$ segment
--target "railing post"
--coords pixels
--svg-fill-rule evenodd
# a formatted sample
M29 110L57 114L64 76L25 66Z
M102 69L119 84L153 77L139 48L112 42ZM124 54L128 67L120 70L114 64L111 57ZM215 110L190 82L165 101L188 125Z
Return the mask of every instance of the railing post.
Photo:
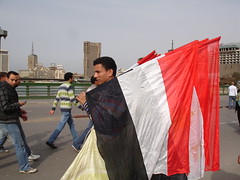
M50 86L47 86L47 96L50 96Z
M26 95L28 98L29 94L29 86L27 84L26 89Z

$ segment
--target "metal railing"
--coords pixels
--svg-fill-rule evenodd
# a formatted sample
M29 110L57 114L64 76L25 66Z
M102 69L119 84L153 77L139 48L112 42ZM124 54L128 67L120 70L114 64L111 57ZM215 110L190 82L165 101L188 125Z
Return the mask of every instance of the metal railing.
M51 99L55 98L57 92L59 87L62 83L58 82L60 83L26 83L22 82L16 89L18 93L20 99ZM90 84L89 82L84 82L80 83L73 83L75 94L78 94L83 91L86 91ZM220 92L218 93L221 95L227 95L228 93L228 86L220 86L219 89Z
M225 85L224 86L220 86L219 89L220 92L218 93L221 95L228 95L228 87L230 86Z
M55 97L59 87L62 83L26 83L22 82L16 89L17 91L20 99L51 99ZM83 91L86 91L87 89L90 85L90 83L86 82L84 83L73 83L74 89L75 94L78 94Z

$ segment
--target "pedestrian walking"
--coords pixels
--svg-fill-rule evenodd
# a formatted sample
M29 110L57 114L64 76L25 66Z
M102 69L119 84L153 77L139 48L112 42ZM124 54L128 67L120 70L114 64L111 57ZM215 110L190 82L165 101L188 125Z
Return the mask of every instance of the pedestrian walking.
M90 115L88 113L89 121L89 122L87 127L79 137L74 141L72 146L75 151L78 152L79 152L86 138L86 137L88 134L93 125L93 122ZM92 85L88 88L86 92L87 92L97 87L97 83L96 78L95 79L93 75L90 80ZM76 115L75 117L77 117Z
M239 125L240 128L240 89L238 89L237 93L238 91L238 93L236 101L236 105L235 110L236 111Z
M19 166L19 172L21 173L25 173L29 174L34 173L38 170L35 168L31 168L28 161L28 156L20 130L18 125L19 117L21 117L24 121L27 118L23 111L21 111L20 107L26 104L26 102L19 102L18 99L18 95L15 89L16 84L19 80L19 75L18 73L13 71L9 71L7 75L6 81L1 84L0 87L0 129L4 136L8 136L10 139L15 148L17 158Z
M65 82L59 87L55 100L54 100L52 108L49 113L51 114L49 115L53 115L55 111L58 104L59 102L60 104L60 110L62 114L61 120L60 121L58 125L49 138L46 143L51 149L55 149L57 148L54 144L54 142L65 126L66 123L68 123L73 139L73 142L78 136L76 129L75 131L75 126L74 121L73 121L71 112L73 103L74 104L76 104L75 98L74 91L72 84L74 80L73 73L69 72L67 72L64 76L64 80L67 82Z
M21 124L21 122L18 118L17 120L17 124L19 128L23 141L25 146L28 157L29 162L30 161L34 161L39 159L40 157L40 155L34 155L30 149L27 143L25 134ZM0 152L4 152L8 153L9 151L9 150L4 148L4 146L3 146L7 139L7 136L2 134L0 130ZM22 114L22 117L20 117L24 120L22 121L27 121L28 117L27 119L27 112L25 110L21 109L20 110ZM18 80L14 85L14 89L16 89L19 85L21 81L21 79L19 75L18 76ZM27 103L25 102L24 102L25 104Z
M234 110L235 109L236 103L237 92L237 88L234 84L234 81L233 83L232 81L231 86L228 87L229 98L229 102L228 107L230 110L232 106Z

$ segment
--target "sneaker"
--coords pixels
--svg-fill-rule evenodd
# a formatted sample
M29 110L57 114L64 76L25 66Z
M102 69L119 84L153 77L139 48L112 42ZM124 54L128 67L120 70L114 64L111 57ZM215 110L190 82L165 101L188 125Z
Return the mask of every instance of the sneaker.
M25 174L31 174L37 172L37 169L35 168L31 168L31 167L27 170L23 171L19 171L20 173Z
M79 152L81 150L78 150L73 144L72 147L76 152Z
M28 157L28 161L30 161L31 162L36 160L40 158L40 155L36 155L32 154Z
M3 146L1 147L0 148L0 153L9 153L10 152L7 148L6 150Z
M57 148L53 143L49 143L47 140L46 144L52 149L56 149Z

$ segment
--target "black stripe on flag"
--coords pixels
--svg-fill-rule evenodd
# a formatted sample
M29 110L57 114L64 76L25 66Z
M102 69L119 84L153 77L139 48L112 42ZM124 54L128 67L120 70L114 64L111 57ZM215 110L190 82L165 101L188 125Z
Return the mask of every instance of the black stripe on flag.
M87 102L89 106L90 113L92 117L97 138L97 145L100 153L105 162L107 172L110 180L143 180L148 179L140 148L135 129L132 119L130 114L123 94L117 78L115 78L92 90L87 93Z

